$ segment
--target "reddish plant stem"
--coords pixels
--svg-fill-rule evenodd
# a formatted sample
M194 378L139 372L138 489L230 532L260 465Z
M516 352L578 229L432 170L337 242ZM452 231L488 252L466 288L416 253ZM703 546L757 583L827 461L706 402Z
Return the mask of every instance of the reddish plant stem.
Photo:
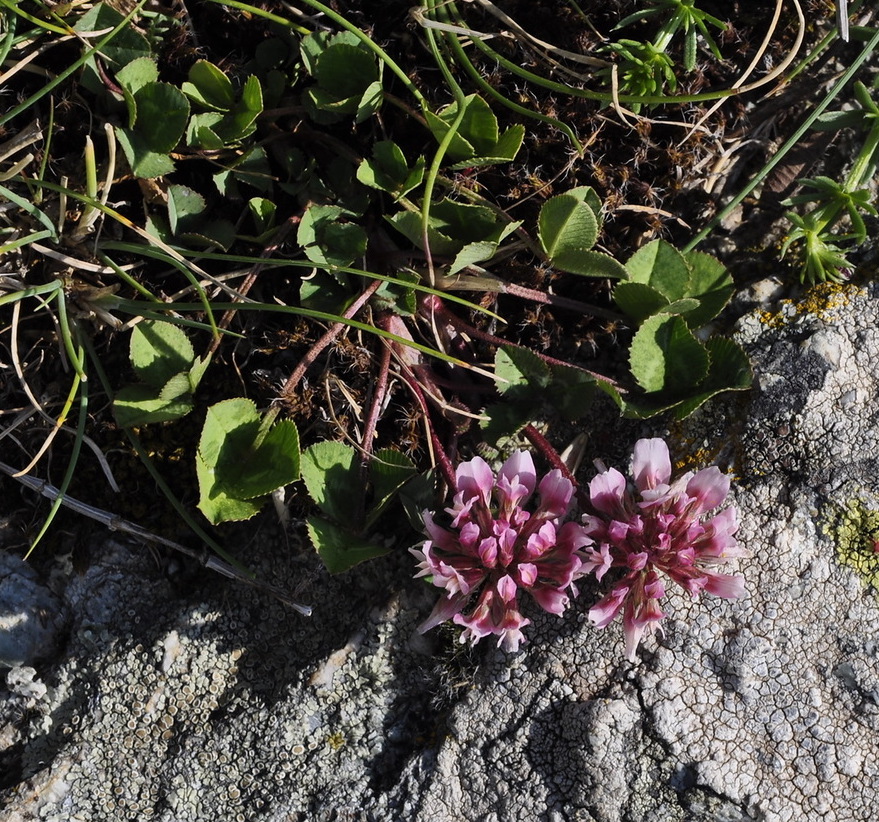
M414 395L421 409L439 465L443 478L450 489L454 489L456 485L456 476L455 471L445 449L439 439L431 420L427 401L414 375L407 368L401 368L399 372L401 376Z
M300 215L291 215L277 230L265 248L259 256L268 259L276 252L292 228L299 223L301 219ZM257 263L251 269L237 290L241 296L245 297L266 265L262 263ZM228 328L235 313L234 308L225 312L218 325L218 330L224 330ZM222 335L218 335L213 340L208 350L208 354L214 354L222 341Z
M478 329L472 326L446 308L438 298L432 297L425 301L426 311L438 316L443 320L469 336L498 347L507 346L518 348L524 347ZM615 381L608 377L547 355L528 349L532 354L548 364L562 366L584 372L598 380L609 383L621 391L623 390Z
M579 483L571 472L558 453L540 431L537 430L532 424L528 424L522 429L522 433L542 456L555 468L559 469L562 473L573 485L575 489L579 490Z
M548 293L511 283L503 283L503 292L511 295L520 297L540 304L549 305L574 311L581 314L604 317L615 320L625 320L624 315L610 310L558 295Z
M361 458L359 474L360 489L356 496L357 502L357 509L355 513L355 519L358 529L363 523L365 515L365 496L370 460L372 456L374 436L381 408L387 393L388 379L391 357L391 347L388 341L383 341L378 376L372 394L368 415L365 420L361 446Z
M282 399L290 397L307 370L322 352L340 333L346 325L344 322L337 322L332 324L320 339L315 342L299 363L280 391ZM363 306L382 284L381 280L373 280L359 297L346 310L342 316L346 319L351 319Z
M572 484L581 510L589 510L590 504L590 498L588 492L582 488L573 474L558 453L543 435L533 425L529 424L522 429L522 433L542 456L555 468L559 469L562 473Z

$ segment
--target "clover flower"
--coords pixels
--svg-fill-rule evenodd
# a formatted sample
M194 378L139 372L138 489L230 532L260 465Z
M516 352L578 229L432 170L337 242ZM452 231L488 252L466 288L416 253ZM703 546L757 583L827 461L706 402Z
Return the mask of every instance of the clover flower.
M749 555L732 537L738 526L736 509L730 506L711 517L705 516L723 502L729 492L729 478L714 467L687 473L670 484L671 470L668 448L662 439L640 439L634 446L633 462L634 488L627 484L626 478L616 469L603 470L590 482L590 498L595 514L583 516L585 528L594 543L583 551L583 574L594 571L599 582L611 567L622 569L623 575L614 583L609 593L589 611L590 622L604 629L622 611L627 659L634 662L636 649L644 634L660 630L663 613L658 604L665 592L664 578L674 581L696 598L701 591L729 599L744 595L744 578L719 572L714 569L733 558Z
M570 509L574 486L555 468L539 482L539 502L532 513L524 509L537 486L537 475L529 452L517 451L504 463L496 478L486 461L478 457L457 466L454 504L445 511L452 518L448 528L438 525L430 511L423 514L428 539L418 548L409 549L420 562L418 577L431 576L433 585L446 590L419 631L423 633L450 618L464 629L460 640L474 643L488 635L499 636L498 645L515 652L525 639L521 629L531 623L519 610L519 590L527 591L546 612L562 615L569 602L566 592L581 568L578 550L590 543L582 525L572 521L561 523Z

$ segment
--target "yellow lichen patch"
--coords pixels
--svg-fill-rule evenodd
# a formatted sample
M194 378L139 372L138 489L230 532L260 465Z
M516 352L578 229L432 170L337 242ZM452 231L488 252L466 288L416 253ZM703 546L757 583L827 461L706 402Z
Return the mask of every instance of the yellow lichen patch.
M772 328L780 328L784 326L786 322L784 315L780 312L774 312L766 310L757 311L757 318L762 324Z
M681 471L698 470L705 467L713 462L715 456L708 448L697 448L692 453L688 453L675 460L674 466L677 471Z
M841 563L854 569L865 582L879 592L879 515L879 511L868 508L862 500L852 499L844 506L832 505L825 511L823 529L834 542L838 559Z
M758 312L757 317L762 324L772 328L780 328L794 318L806 314L810 314L821 317L828 312L846 305L853 295L862 291L859 286L849 283L839 283L825 282L818 284L807 290L801 299L797 300L787 299L781 301L779 312L773 312L765 310ZM793 306L794 313L785 310L785 306Z
M824 282L816 285L809 289L796 305L796 310L798 315L806 313L820 316L826 312L846 305L854 294L861 291L860 287L851 284Z
M331 733L327 740L329 746L333 751L337 751L344 747L347 741L345 736L340 732Z

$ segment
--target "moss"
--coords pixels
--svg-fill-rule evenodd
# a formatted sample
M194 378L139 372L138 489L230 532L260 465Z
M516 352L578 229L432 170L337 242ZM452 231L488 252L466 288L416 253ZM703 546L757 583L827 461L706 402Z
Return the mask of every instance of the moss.
M832 504L825 510L822 525L824 532L833 540L839 561L855 570L868 586L879 592L879 511L868 507L863 500L855 498L844 505Z

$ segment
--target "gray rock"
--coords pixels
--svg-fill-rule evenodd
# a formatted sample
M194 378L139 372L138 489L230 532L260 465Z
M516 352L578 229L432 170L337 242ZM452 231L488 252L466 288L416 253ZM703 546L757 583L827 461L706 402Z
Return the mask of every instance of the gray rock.
M731 465L742 522L739 537L754 555L741 563L749 595L738 602L668 594L665 636L644 641L636 665L624 661L620 626L595 631L584 618L598 588L584 583L577 606L563 620L531 612L530 644L513 657L489 647L463 651L441 630L422 638L414 629L431 607L432 589L408 579L413 569L404 551L337 578L325 576L307 552L288 554L261 536L248 547L248 560L261 575L283 583L316 606L310 621L249 590L207 578L181 596L139 548L108 542L85 574L71 580L65 596L74 620L65 657L42 675L47 691L30 695L30 716L6 721L7 757L4 820L315 820L575 820L579 822L800 822L866 822L879 816L879 605L873 585L878 583L879 477L879 288L847 286L803 312L791 303L776 315L750 314L740 322L738 334L754 360L758 386L749 396L722 400L673 432L683 450L712 452Z
M36 660L52 656L64 627L64 615L61 602L48 587L41 583L35 571L18 556L0 550L0 669L33 664Z

